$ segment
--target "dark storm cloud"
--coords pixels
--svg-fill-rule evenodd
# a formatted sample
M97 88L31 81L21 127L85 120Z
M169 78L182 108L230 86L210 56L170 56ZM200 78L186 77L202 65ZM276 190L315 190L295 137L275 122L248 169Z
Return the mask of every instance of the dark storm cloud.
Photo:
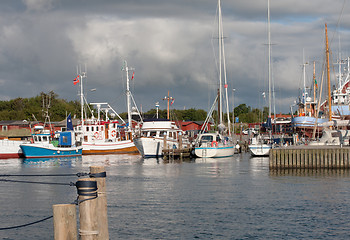
M75 77L77 65L87 66L88 77L85 86L88 102L107 101L120 112L125 111L125 76L121 69L124 59L135 69L135 78L131 84L135 99L145 111L154 108L155 102L160 102L162 109L166 106L163 100L168 91L176 99L173 107L179 109L188 108L207 109L214 97L217 86L217 74L215 65L216 37L215 15L217 6L216 0L135 0L131 1L59 0L31 0L15 1L0 1L0 99L10 99L18 97L30 97L52 90L58 93L60 97L70 100L77 99L78 88L71 83ZM306 61L311 63L314 59L317 63L317 74L320 75L324 52L324 23L328 22L334 53L338 48L338 33L334 34L339 20L341 33L342 52L349 53L349 7L341 0L287 0L283 1L271 0L271 24L273 64L273 72L277 102L276 111L287 112L297 96L300 85L304 51ZM235 104L245 103L253 107L260 107L265 103L261 93L267 90L267 26L266 21L267 1L256 0L244 1L230 1L222 0L227 70L230 99L232 103L232 89L235 88ZM312 73L312 68L310 63L307 68L310 84ZM343 15L339 17L343 6ZM93 92L89 92L93 88L97 89Z

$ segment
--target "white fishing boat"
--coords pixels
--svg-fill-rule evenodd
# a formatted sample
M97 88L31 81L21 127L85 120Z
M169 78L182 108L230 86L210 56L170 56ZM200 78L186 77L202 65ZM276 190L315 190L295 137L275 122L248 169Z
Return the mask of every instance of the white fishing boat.
M144 121L140 132L136 134L133 140L135 145L140 153L144 158L157 157L161 157L163 153L163 148L172 149L179 148L180 138L182 143L188 143L186 139L183 136L183 132L178 127L174 121L166 120L160 120L156 119L154 120ZM183 144L182 147L188 147L188 144Z
M270 1L268 0L268 89L268 99L269 106L268 108L269 112L267 121L266 125L270 128L268 136L264 136L260 135L260 134L251 139L251 143L248 146L252 156L264 156L269 155L270 149L272 149L272 144L271 123L271 114L272 82L271 58L271 42L270 21Z
M221 0L218 0L218 31L219 59L219 67L218 65L219 73L219 92L217 97L214 102L213 106L209 112L206 120L201 132L196 140L195 147L195 155L200 158L207 157L213 158L220 157L224 157L233 156L235 151L235 147L230 136L230 122L228 102L228 92L227 90L228 86L227 81L225 61L224 42L224 38L222 22L221 4ZM214 109L214 106L218 100L219 106L218 105L219 122L218 127L219 131L216 133L202 133L206 127ZM223 105L222 107L223 86L225 89L225 93L226 107L228 123L228 128L224 125L223 120L223 111L222 113Z
M81 123L77 128L77 132L79 132L83 148L83 155L94 154L110 154L139 153L132 139L133 131L133 122L131 114L131 99L133 100L129 87L129 69L125 60L123 69L126 73L127 87L126 92L127 98L128 120L127 124L108 103L89 103L97 107L97 118L93 115L88 119L84 119L84 109L83 80L86 76L85 72L79 74L77 78L79 79L80 85L81 109ZM109 113L112 116L116 116L120 119L118 121L109 119ZM105 119L102 120L100 116L102 111L105 115ZM134 101L136 113L141 117Z

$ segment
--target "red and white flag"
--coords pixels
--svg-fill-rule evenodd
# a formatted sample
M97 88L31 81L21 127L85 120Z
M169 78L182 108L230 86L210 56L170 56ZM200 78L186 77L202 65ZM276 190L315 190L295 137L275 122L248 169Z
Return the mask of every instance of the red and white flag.
M79 74L73 81L73 82L75 86L78 82L79 84Z

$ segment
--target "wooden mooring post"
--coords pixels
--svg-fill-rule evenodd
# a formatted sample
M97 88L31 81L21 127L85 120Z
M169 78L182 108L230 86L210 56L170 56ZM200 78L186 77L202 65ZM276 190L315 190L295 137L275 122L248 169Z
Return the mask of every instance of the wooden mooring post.
M67 239L72 240L76 240L77 238L77 224L76 209L76 205L74 204L56 204L58 205L53 205L53 211L54 233L54 239L57 240L65 240Z
M97 200L97 215L98 227L99 231L98 238L100 240L105 240L109 239L108 224L107 205L106 184L106 176L105 167L103 166L91 166L90 168L90 172L94 177L96 179L97 185L97 191L98 195Z
M332 146L306 146L296 147L292 147L280 148L271 149L269 156L269 165L270 169L350 169L350 147Z
M92 166L90 169L90 178L79 179L76 183L78 193L79 215L79 224L80 222L79 236L81 240L109 240L107 209L106 184L106 174L104 166ZM78 233L77 228L76 205L72 204L59 204L53 206L54 232L54 239L57 240L65 239L76 240Z

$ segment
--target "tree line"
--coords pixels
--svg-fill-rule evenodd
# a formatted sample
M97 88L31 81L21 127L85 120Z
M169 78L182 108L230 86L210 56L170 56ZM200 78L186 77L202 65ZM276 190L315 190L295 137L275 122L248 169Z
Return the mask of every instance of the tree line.
M67 114L71 113L72 117L75 116L79 117L81 115L80 102L76 100L72 101L68 101L60 98L57 94L52 91L48 93L41 92L38 96L30 98L18 98L7 101L0 101L0 120L13 120L44 121L46 116L46 111L48 112L51 121L60 121L66 118ZM235 121L238 116L238 122L248 123L261 122L266 120L268 115L268 108L266 107L262 110L248 106L245 104L241 104L234 108L234 113ZM172 109L171 112L171 119L187 121L205 121L207 114L205 110L193 108L184 110ZM157 109L152 109L141 114L148 118L156 118L157 113ZM163 119L167 119L167 110L162 110L158 109L158 118ZM217 112L213 111L213 120L217 121ZM122 118L127 119L127 113L121 113L119 114ZM230 120L232 123L232 111L230 114ZM227 121L227 116L224 114L224 121Z

